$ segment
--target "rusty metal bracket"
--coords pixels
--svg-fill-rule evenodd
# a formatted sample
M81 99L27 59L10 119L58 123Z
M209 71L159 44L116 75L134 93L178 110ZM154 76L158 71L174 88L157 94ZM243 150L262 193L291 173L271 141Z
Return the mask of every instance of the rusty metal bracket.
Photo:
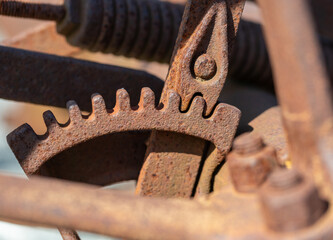
M241 14L242 13L245 1L241 0L222 0L216 1L206 0L204 1L188 1L185 10L177 41L171 62L171 66L169 72L165 85L165 89L175 89L180 95L182 99L181 110L186 110L193 96L198 93L202 94L207 104L205 115L209 115L216 103L224 83L227 76L229 59L232 47L232 43L236 35ZM166 91L163 92L161 101L163 102L166 97Z
M215 1L189 1L187 3L170 67L161 98L161 105L166 104L168 90L174 90L181 96L181 103L180 110L186 111L195 94L201 93L206 102L204 112L199 114L207 115L215 106L227 74L229 55L231 47L231 43L234 39L242 10L244 5L244 1L228 1L223 0ZM194 195L207 194L211 191L211 182L216 168L221 164L224 157L217 158L221 161L216 161L217 151L213 151L205 160L205 142L174 135L167 136L154 132L149 141L145 161L141 171L136 193L143 195L170 197L183 197L188 198ZM220 136L226 140L232 139L235 133L233 130L238 121L233 121L224 127L228 129ZM189 171L190 166L196 166L200 174L191 174L187 182L182 181L182 176ZM235 114L232 118L239 119L239 114ZM195 73L201 76L197 78L191 76ZM178 160L178 164L174 165L174 160ZM169 180L172 175L175 179ZM231 147L231 143L225 143Z

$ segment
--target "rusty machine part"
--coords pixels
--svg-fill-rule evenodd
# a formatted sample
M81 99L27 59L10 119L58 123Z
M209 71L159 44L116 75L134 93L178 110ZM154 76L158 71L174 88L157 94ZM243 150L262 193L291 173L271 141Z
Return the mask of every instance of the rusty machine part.
M161 97L161 104L167 104L167 92L172 89L181 96L180 110L185 111L189 108L190 102L197 93L201 94L206 103L203 113L206 116L212 113L224 84L226 78L231 50L245 2L244 0L216 1L209 0L201 2L188 1L185 10L176 45L169 70ZM190 197L194 195L205 195L211 192L214 173L221 164L223 159L216 161L216 149L207 158L204 152L206 143L202 141L192 145L193 140L182 138L176 135L164 136L158 132L153 132L148 144L145 162L141 171L139 184L137 188L137 194L144 195L170 197ZM200 167L201 174L196 183L197 187L195 192L187 191L179 180L177 186L171 181L166 181L171 173L177 173L176 177L188 172L188 166L190 162ZM208 68L212 79L203 79L195 75L194 71L201 72ZM230 130L224 137L229 140L229 134L234 135L233 127L231 123ZM189 159L189 154L196 156L201 148L200 157ZM179 165L174 165L172 159L179 159ZM237 114L233 114L232 118L237 119ZM217 52L224 52L218 55ZM231 146L231 141L227 145ZM160 187L151 187L155 185Z
M221 162L224 156L230 147L230 143L235 133L240 114L238 109L225 104L219 104L211 117L207 119L202 117L205 101L200 97L195 98L188 112L184 113L179 111L180 97L171 89L168 94L168 99L163 108L156 109L154 93L146 87L142 92L138 108L131 108L129 95L124 89L117 91L117 102L114 108L108 113L103 99L99 94L92 97L93 113L85 119L82 115L78 106L75 102L71 101L67 104L69 111L70 121L63 126L59 125L51 112L45 112L44 119L48 129L47 133L42 136L37 136L29 125L23 125L8 136L8 142L27 175L37 174L46 171L48 176L50 176L93 184L104 185L120 181L136 179L139 167L134 161L119 163L127 165L121 168L128 169L129 175L110 174L109 171L119 170L119 166L106 165L97 169L105 170L104 174L100 172L94 173L95 168L87 162L90 166L87 172L83 173L74 166L79 166L79 162L73 163L74 157L69 155L53 159L56 155L68 149L85 142L99 137L118 132L143 131L153 130L174 132L194 136L212 142L217 148L214 162ZM109 156L108 164L119 164L118 156ZM188 172L195 180L196 169ZM213 133L217 131L224 134L218 135Z
M291 197L292 203L288 207L298 203L299 208L293 209L294 214L293 218L300 217L298 209L312 207L311 211L317 211L316 215L306 215L308 222L299 222L298 231L291 231L286 232L272 231L265 226L265 221L262 215L261 203L255 193L249 194L239 194L230 186L225 186L222 191L218 191L206 198L192 200L182 199L142 198L112 190L104 191L92 186L33 177L30 181L0 175L0 186L2 198L0 198L0 218L10 219L23 222L29 222L51 226L58 226L105 234L116 237L130 239L271 239L275 240L282 239L330 239L333 233L331 227L333 216L333 212L321 198L320 200L312 185L305 182L290 188L285 187L285 197L282 201L288 201ZM292 188L302 192L302 197L294 199L295 193ZM262 202L266 193L262 192ZM25 197L17 198L18 194ZM243 224L240 231L239 224ZM273 201L273 196L268 200ZM311 227L306 228L310 223Z
M231 56L231 51L238 28L238 26L245 2L241 0L233 0L231 1L219 1L215 2L209 1L205 1L201 3L191 1L186 6L182 23L172 59L168 75L165 83L164 90L171 89L175 89L180 95L182 99L181 108L182 112L187 109L191 100L195 94L201 94L206 101L207 107L205 115L209 115L212 111L217 101L227 76L229 59ZM162 92L161 101L165 101L167 91Z
M333 170L331 161L333 156L333 124L332 92L324 70L317 37L312 24L309 3L304 0L258 0L263 13L268 44L274 69L276 87L287 141L281 145L282 127L270 129L279 135L274 139L274 132L265 133L263 139L256 134L262 134L267 127L259 124L270 122L268 117L251 122L255 132L239 136L234 143L234 148L225 161L224 157L229 149L235 133L240 113L235 107L216 103L227 76L231 50L244 4L242 0L212 0L198 1L188 0L167 79L158 105L152 90L143 88L138 107L131 107L129 95L125 90L119 90L111 108L106 106L101 95L92 95L92 114L83 117L77 104L72 101L68 103L70 119L67 124L61 126L49 112L43 116L49 131L43 136L37 136L28 125L24 125L8 136L8 141L24 169L29 175L36 174L102 185L126 179L138 179L136 193L145 196L178 197L186 199L145 198L104 190L82 184L32 177L30 181L0 175L0 218L5 219L59 227L65 239L78 239L76 233L70 229L84 230L122 238L138 239L332 239ZM98 153L103 159L96 162L103 170L94 167L73 172L81 160L77 155L77 150L82 151L90 143L102 138L104 144L119 138L126 145L129 138L130 152L139 154L132 159L127 155L115 162L122 152L118 150ZM286 163L276 158L284 158L287 151L293 169L286 169ZM49 59L49 67L53 62L59 64L60 59L39 55L43 59ZM80 72L87 63L73 61ZM279 148L277 154L273 148L264 144L262 140ZM97 65L83 72L96 71ZM155 84L154 80L147 80L146 84ZM105 135L113 136L109 140L103 139ZM76 76L70 70L67 77ZM143 144L145 140L148 145L146 150ZM289 151L283 149L287 143ZM116 135L123 132L128 135Z
M276 153L274 148L269 146L265 146L261 137L258 135L251 133L246 133L236 138L233 144L233 152L229 153L227 161L229 162L230 175L234 185L237 191L242 192L252 192L258 190L262 183L264 183L269 175L273 170L277 163Z
M155 144L149 144L154 146L154 150L149 146L146 160L141 171L145 177L139 178L138 189L137 188L138 193L153 195L159 194L162 196L177 196L190 197L195 192L194 185L198 184L202 192L209 193L211 189L211 180L213 173L217 167L222 161L226 152L230 148L232 139L235 133L239 118L239 113L236 111L223 111L227 120L229 117L231 120L223 126L229 126L225 129L220 129L226 132L220 135L224 137L224 147L222 152L218 147L205 162L203 166L202 174L204 177L197 182L199 167L202 161L202 157L204 148L204 142L200 142L192 138L184 137L177 134L168 134L167 139L173 138L172 144L178 143L178 144L186 139L192 147L186 150L186 154L182 154L185 149L179 149L180 145L164 147L164 145L170 145L170 140L166 140L168 143L161 144L163 138L157 141L155 138L154 142L159 142L164 149L165 153L164 156L156 156L160 159L156 160L148 158L156 151L157 145ZM210 21L208 25L204 25L199 29L198 33L194 34L189 41L194 44L190 44L189 51L196 55L200 51L205 51L205 48L209 48L206 53L213 53L214 47L219 45L216 41L222 33L227 39L227 28L222 32L222 28L220 24L224 22L229 22L228 25L232 24L232 29L239 21L240 15L239 13L242 9L243 2L233 2L227 5L221 7L217 4L209 2L206 2L207 8L211 9L206 18ZM24 169L29 175L38 173L43 163L55 155L72 146L78 144L73 139L66 145L65 139L61 140L58 133L60 130L53 134L50 134L52 139L58 139L59 141L52 141L54 147L54 144L58 145L53 152L49 150L45 151L43 144L32 144L36 138L26 126L16 132L20 134L13 134L13 136L19 135L16 137L9 136L10 144L14 150ZM96 183L96 177L101 175L100 170L97 175L96 172L90 172L93 176L83 176L80 171L77 178L72 174L65 174L63 170L58 172L54 169L57 173L51 176L61 177L61 173L72 177L72 180L80 180L88 183ZM165 129L161 129L157 126L151 126L151 129L143 129L146 130L162 130L167 131L168 129L174 132L182 133L182 129L197 126L193 123L187 123L184 119L178 124L174 124L175 129L172 129L170 126ZM217 90L222 88L224 80L226 76L225 72L227 67L220 69L220 67L215 71L219 72L218 76L215 78L213 88L211 85L210 89L216 88ZM164 161L171 158L170 153L173 159L183 158L182 169L178 163L172 167L168 168ZM156 162L162 162L163 166L159 167L165 172L162 175L155 172L151 173L148 169L152 168L151 164L156 164ZM194 22L190 23L186 22L187 26L183 26L184 30L180 33L184 36L197 24L201 22ZM103 125L94 125L95 129L100 135L94 136L95 137L99 137L102 135L109 134L112 132L103 133ZM214 29L212 33L211 43L203 38L208 35L202 35L213 26ZM140 164L134 164L132 174L129 178L135 178ZM231 7L235 13L232 19L227 18L227 13L226 9ZM158 193L152 193L151 186L151 175L155 179L153 184L161 187L155 187L154 191L158 190ZM166 106L170 104L168 98L168 93L162 100L162 105ZM186 62L188 60L178 60L172 65L176 67ZM173 81L174 70L171 70L167 82ZM187 17L193 11L200 8L193 6L192 9L188 8ZM88 140L90 135L86 133L85 134L80 142L84 142ZM137 151L142 153L142 147L139 149L140 144L135 146L133 152ZM167 191L171 186L175 185L174 179L178 179L177 187L173 187L172 191ZM208 98L209 103L212 107L217 100ZM16 146L17 139L25 139L23 142L25 145L20 144ZM187 180L181 180L184 171L187 171L189 176L185 176ZM224 58L223 63L227 66L229 53ZM202 115L205 110L204 106L202 104L202 110L199 110L197 114ZM159 125L163 119L174 118L171 116L165 116L159 120ZM231 46L227 45L224 50L226 53L230 51ZM152 135L156 138L156 134L159 138L164 133L156 133ZM41 163L36 165L36 158L41 158ZM168 92L168 88L171 89L173 88L168 86L164 88L164 93ZM136 119L136 123L143 125L142 120ZM35 164L33 171L28 165L32 164ZM174 90L181 92L181 85ZM197 103L199 98L195 98L192 105ZM232 36L228 35L231 39L229 42L235 37L235 32ZM78 138L77 134L70 133L73 137ZM53 153L47 157L42 153ZM187 135L192 135L199 137L192 133L186 132ZM32 149L36 150L36 155L31 152ZM196 42L201 42L200 49ZM72 161L65 161L73 166ZM177 57L185 54L183 53L178 53ZM219 112L219 106L217 106L215 111ZM130 114L128 117L124 116L124 120L130 118ZM119 180L126 180L126 174L124 174L125 179L116 179ZM196 156L196 163L194 162L193 157ZM198 13L200 12L204 13L205 11L201 9ZM173 122L168 119L168 123L170 124ZM101 185L107 184L107 182L102 182ZM132 131L141 130L133 128ZM199 131L203 131L202 126L201 126ZM27 140L22 135L27 135ZM103 174L108 176L108 171ZM179 46L185 43L181 42L180 41ZM197 90L193 89L193 95ZM125 164L130 161L124 160ZM197 141L197 145L192 144ZM192 66L186 66L190 69ZM164 179L170 179L170 182ZM89 179L95 179L93 182ZM68 158L72 157L71 153ZM196 56L191 56L189 57L193 58ZM215 60L218 56L214 56ZM184 99L182 99L182 103L184 103ZM82 127L78 129L82 131ZM14 137L14 141L10 140ZM50 145L50 143L46 143L46 145ZM96 169L100 169L100 167L96 167ZM106 171L104 167L102 171ZM217 88L218 84L221 87ZM46 176L49 171L46 171ZM185 39L181 41L188 41ZM222 61L219 59L218 63ZM55 169L53 165L51 168ZM223 76L220 75L224 72ZM224 4L222 1L220 4ZM197 151L201 148L201 151ZM72 167L68 169L74 169ZM54 164L59 165L59 163ZM124 169L129 169L125 167ZM148 116L149 114L144 115Z
M70 103L70 121L66 127L62 129L52 115L48 114L44 117L48 130L44 137L37 137L26 124L8 137L9 143L21 163L23 168L28 175L39 174L61 178L66 178L65 168L69 173L70 179L96 184L96 179L104 182L97 182L103 186L117 181L136 178L137 170L137 164L131 164L122 168L121 178L109 170L104 173L91 171L87 173L79 171L77 179L70 168L51 158L69 148L94 138L120 131L154 130L152 136L154 140L150 140L148 157L143 166L138 180L137 189L138 194L157 196L158 195L172 197L190 197L198 185L202 192L208 193L211 189L211 180L215 170L222 162L231 145L232 139L235 134L240 115L238 110L227 106L220 105L216 107L215 112L208 120L216 126L212 127L206 120L203 124L196 116L202 117L205 112L205 101L200 97L194 98L188 113L189 115L179 112L180 99L166 87L163 92L168 94L163 98L161 106L165 107L166 111L155 109L155 98L153 92L147 90L143 91L141 100L137 111L131 110L128 95L123 90L118 93L117 102L112 114L108 116L103 99L98 96L93 96L93 114L88 118L87 122L83 121L82 116L76 104ZM183 160L174 163L167 161L171 155L164 154L155 160L156 156L150 158L152 151L150 147L153 143L162 144L163 140L181 143L184 138L179 133L196 136L200 132L202 139L209 140L215 145L216 149L204 163L202 173L200 169L202 152L197 152L197 161L193 161L193 154L188 156L181 151L184 147L174 149L167 142L164 151L173 152L171 158ZM198 47L195 42L200 40L209 27L216 25L220 27L220 21L233 24L233 19L227 18L227 7L223 1L221 6L212 2L207 2L207 8L212 9L207 16L210 22L208 26L202 26L198 36L194 36L188 50L195 51ZM193 139L187 139L188 143L192 143L187 150L192 153L195 148L205 147L200 141L195 145ZM214 29L212 39L218 39L219 35L224 34L226 39L228 27L222 33L219 27ZM216 135L211 132L203 130L203 125L214 131L218 128L224 132L220 135ZM192 10L200 9L195 4L189 3L187 17ZM232 3L231 7L235 13L239 11L236 3ZM169 136L159 131L172 131L177 133ZM220 145L214 140L215 136L222 136ZM65 160L65 164L74 165L70 160L73 156L69 154L69 161ZM239 13L233 17L237 25L240 17ZM185 61L176 61L173 66L177 66ZM223 86L219 76L215 85L219 84ZM226 53L230 51L231 46L227 45ZM210 104L218 99L208 99ZM189 30L184 27L185 33L181 32L182 36ZM155 169L157 160L159 165L159 169ZM128 176L127 169L133 169ZM222 62L227 66L228 59ZM177 112L180 117L177 123ZM148 115L153 122L147 120ZM187 118L195 122L187 122ZM240 7L245 2L239 2ZM208 41L204 47L208 48ZM115 161L109 156L111 162ZM218 43L212 42L212 46ZM125 166L129 162L124 161ZM168 191L162 191L167 187ZM177 55L182 56L184 52ZM177 91L181 90L178 86ZM224 57L228 58L229 54ZM222 72L219 67L218 71Z
M324 171L330 160L327 157L321 146L326 136L332 134L333 126L333 113L331 87L328 80L325 69L320 63L322 56L315 37L315 31L312 27L303 28L300 26L311 26L309 6L303 0L296 0L291 3L285 0L278 2L261 0L260 3L263 9L263 14L266 20L266 26L268 44L275 69L276 80L275 80L279 101L281 106L283 122L287 132L288 141L291 158L299 169L304 174L308 174L316 178L315 173ZM306 58L304 58L304 49L307 49ZM301 17L296 21L296 15ZM319 174L321 179L325 174ZM288 85L288 91L285 90Z
M140 1L136 0L128 1L90 1L66 0L64 5L56 5L35 3L27 1L23 2L8 0L1 0L0 13L4 15L56 21L59 33L64 34L70 44L93 51L98 51L133 57L144 60L169 63L184 9L183 5L173 3L150 0ZM246 84L250 84L274 92L274 85L271 67L261 27L258 23L242 20L239 27L239 31L233 50L228 74L231 78ZM319 31L321 44L330 78L333 82L333 39L330 35L330 7L329 0L311 0L311 6Z

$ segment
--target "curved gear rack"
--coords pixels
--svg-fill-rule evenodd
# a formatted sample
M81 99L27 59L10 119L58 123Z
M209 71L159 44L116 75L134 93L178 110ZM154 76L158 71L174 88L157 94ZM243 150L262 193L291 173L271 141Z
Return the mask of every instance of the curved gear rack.
M210 141L216 146L216 153L215 157L206 162L204 169L210 169L210 176L221 162L230 148L231 140L234 136L240 116L240 111L236 108L226 104L219 104L210 118L203 118L205 103L202 97L195 97L189 111L185 113L180 112L179 108L180 104L180 98L178 94L171 89L168 94L168 101L162 109L155 107L155 94L148 88L143 88L141 98L137 109L131 108L129 95L123 88L117 91L116 104L113 110L109 112L106 109L104 100L101 95L95 94L92 97L92 113L88 118L83 117L77 104L73 101L69 101L67 105L69 111L70 119L68 123L64 125L59 124L51 112L44 112L44 120L47 127L47 133L41 136L37 135L29 125L25 124L20 127L7 136L7 140L12 150L27 174L31 175L40 173L43 165L48 163L55 156L73 147L99 137L115 133L137 131L148 131L152 130L176 132L181 133ZM109 175L108 183L123 180L133 179L134 175L128 175L120 179ZM125 167L130 167L127 163Z

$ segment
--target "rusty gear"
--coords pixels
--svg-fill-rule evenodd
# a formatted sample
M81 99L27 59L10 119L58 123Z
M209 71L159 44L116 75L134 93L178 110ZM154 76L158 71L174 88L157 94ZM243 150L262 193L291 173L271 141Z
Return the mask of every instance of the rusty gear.
M216 157L206 163L213 171L223 160L230 147L231 140L234 136L240 115L239 110L226 104L219 104L210 118L203 118L204 100L200 97L195 98L188 112L184 113L179 111L180 97L173 90L169 91L168 100L162 109L155 107L155 95L149 88L143 88L138 109L131 108L129 95L124 89L118 90L117 95L116 105L112 111L107 112L103 98L99 95L93 95L92 100L93 113L88 117L84 118L75 102L70 101L68 105L70 120L65 126L59 124L51 112L44 113L44 119L48 130L46 134L42 136L36 135L30 126L26 124L9 134L7 139L10 146L25 172L29 175L38 174L44 169L48 175L64 179L104 185L123 180L136 179L141 160L134 158L138 163L130 159L134 156L129 156L120 163L115 159L109 156L111 160L107 161L110 166L105 165L104 171L112 170L112 162L116 161L117 167L127 171L114 175L108 172L100 173L101 177L92 171L84 174L74 166L81 165L73 161L71 154L61 156L61 163L51 159L64 151L99 137L119 132L148 131L152 130L176 132L197 137L212 142L216 147ZM138 142L136 151L142 151L142 145ZM148 135L144 137L135 139L136 141L145 139ZM98 156L98 151L94 153Z
M231 49L244 3L244 0L189 0L187 6L168 75L159 106L151 89L143 88L138 106L131 106L129 95L123 88L118 91L112 108L108 108L100 95L92 95L92 113L88 116L83 116L77 104L71 100L68 104L70 119L67 124L59 124L51 112L43 115L48 129L45 135L39 136L26 124L7 137L8 141L24 169L29 175L36 174L102 185L125 179L138 179L136 193L147 196L195 198L185 199L143 198L113 191L102 191L96 187L39 177L30 181L0 175L0 218L43 224L60 227L64 238L77 239L75 232L67 229L76 229L101 233L121 238L144 239L331 239L333 231L332 225L333 213L331 206L333 202L333 138L331 93L325 73L307 1L301 0L258 0L263 9L268 44L276 77L276 87L281 104L281 112L277 112L278 119L282 116L287 138L280 138L283 133L281 123L276 127L261 125L272 125L272 112L253 121L254 133L263 133L261 138L248 135L239 138L234 145L234 152L224 161L224 157L231 145L239 118L239 110L226 104L217 104L216 101L226 78ZM88 45L104 39L105 35L98 35L101 25L94 28L92 22L107 21L102 13L94 16L93 5L100 11L104 1L91 1L75 0L66 2L73 13L79 9L92 15L91 19L82 22L82 28L75 26L75 20L65 27L66 31L78 30L73 36L80 42ZM263 142L278 146L278 155L289 154L294 171L276 169L274 149ZM125 55L129 50L125 45L132 42L135 32L128 32L113 39L118 51ZM120 18L128 20L137 18L132 0L126 0L115 4L130 16L119 14ZM107 144L108 153L95 150L98 161L92 155L80 156L92 150L86 146ZM265 65L261 57L254 72ZM97 70L96 66L77 74L90 73ZM170 40L170 36L157 44L163 45ZM59 63L59 59L49 59L51 63ZM249 52L249 59L255 59L253 52ZM129 29L136 29L137 21ZM289 153L284 150L287 143L289 147ZM124 156L120 149L129 151ZM76 62L75 66L88 66ZM212 191L214 186L214 193L199 197ZM280 161L281 166L286 167L285 162ZM251 67L246 63L245 71ZM123 28L123 21L118 27ZM120 138L120 143L113 141Z

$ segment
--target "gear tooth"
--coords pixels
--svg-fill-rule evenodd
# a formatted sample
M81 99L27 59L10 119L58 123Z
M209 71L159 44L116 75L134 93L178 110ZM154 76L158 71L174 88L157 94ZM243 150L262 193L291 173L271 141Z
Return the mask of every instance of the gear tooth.
M144 109L148 109L152 110L155 109L155 95L153 91L150 88L146 87L144 88L143 88L141 92L141 96L139 104L139 107Z
M67 108L69 113L69 117L71 122L78 122L82 120L82 115L79 107L75 101L72 100L67 102Z
M231 106L230 105L221 103L222 104L218 104L214 112L210 118L209 119L214 121L216 122L223 121L226 117L226 113L234 118L238 118L235 120L238 122L240 118L241 114L241 112L238 108Z
M181 101L180 110L183 111L183 112L188 110L190 106L191 102L192 104L192 98L194 98L190 95L186 95L181 97Z
M51 111L47 111L43 113L43 115L44 121L47 127L48 131L50 131L55 128L60 128L59 124L56 119L54 115Z
M190 115L198 116L202 116L206 105L206 103L202 96L196 96L193 100L193 101L190 107L189 112Z
M130 102L130 98L128 92L124 89L119 89L116 94L116 102L115 111L122 111L127 112L131 110Z
M168 91L167 96L168 96L166 104L166 108L168 111L175 112L175 111L179 112L180 102L180 98L179 94L175 91L171 89L171 90Z
M92 95L92 109L94 114L97 115L102 115L107 114L106 107L106 105L103 97L99 94L96 93Z
M218 122L222 119L223 115L223 108L224 108L223 104L218 104L214 110L214 111L209 119L210 120L215 121L213 122Z
M12 132L8 135L7 136L7 140L8 144L12 150L16 157L20 162L24 160L36 146L36 143L40 141L39 140L38 136L31 127L30 125L26 124L24 124Z

